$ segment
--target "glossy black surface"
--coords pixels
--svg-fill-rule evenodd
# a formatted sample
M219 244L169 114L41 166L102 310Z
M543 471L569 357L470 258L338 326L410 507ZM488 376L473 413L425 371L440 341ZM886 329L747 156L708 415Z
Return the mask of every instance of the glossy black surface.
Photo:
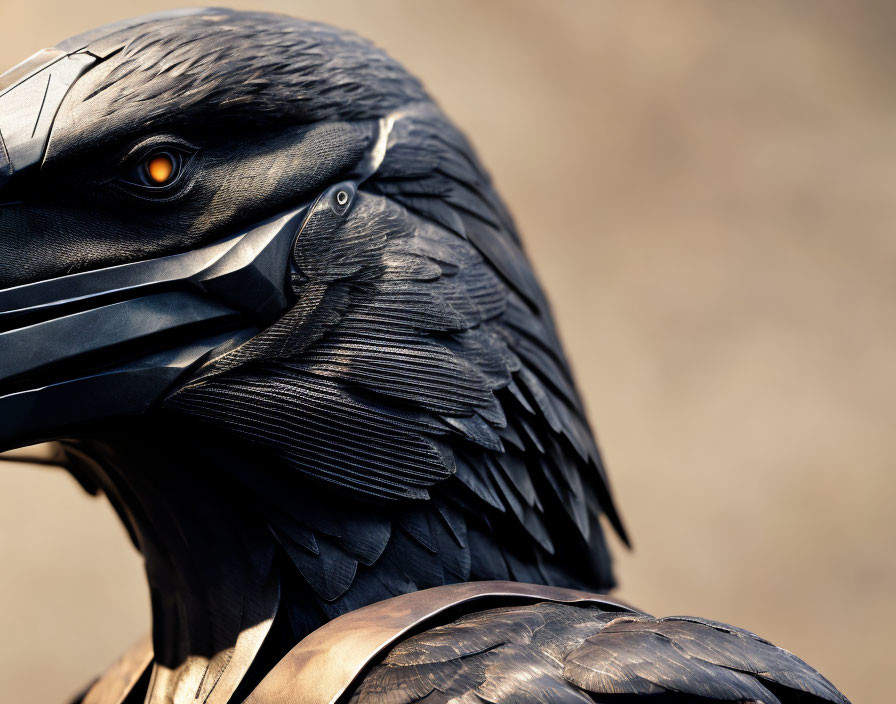
M57 437L94 422L143 413L172 387L177 378L200 362L247 339L289 307L290 253L308 208L302 207L207 247L177 255L74 274L0 290L0 346L5 352L0 359L0 417L16 420L0 426L0 446L12 447ZM169 351L147 356L147 351L165 349ZM88 408L83 405L85 397L93 399ZM197 335L209 339L197 344Z

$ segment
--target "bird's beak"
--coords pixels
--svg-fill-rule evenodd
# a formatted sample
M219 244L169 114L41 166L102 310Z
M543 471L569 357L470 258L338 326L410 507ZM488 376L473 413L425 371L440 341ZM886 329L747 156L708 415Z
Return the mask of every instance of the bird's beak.
M141 414L175 385L178 379L198 365L248 339L289 308L291 292L289 284L291 250L309 207L304 205L209 246L180 254L44 280L0 290L0 450L78 433L102 420Z

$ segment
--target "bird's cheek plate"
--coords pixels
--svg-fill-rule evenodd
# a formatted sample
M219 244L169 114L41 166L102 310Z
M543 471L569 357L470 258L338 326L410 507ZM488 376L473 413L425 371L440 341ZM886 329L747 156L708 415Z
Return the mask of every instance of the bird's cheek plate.
M190 252L68 275L0 290L0 450L90 431L99 422L143 413L166 394L184 374L207 360L237 346L278 318L293 303L291 255L298 232L309 215L309 205L300 206L223 240Z
M346 181L329 186L309 207L307 214L293 245L292 254L292 262L300 281L308 278L307 273L304 269L302 250L308 235L313 236L317 233L334 233L342 226L357 196L357 184L351 181Z

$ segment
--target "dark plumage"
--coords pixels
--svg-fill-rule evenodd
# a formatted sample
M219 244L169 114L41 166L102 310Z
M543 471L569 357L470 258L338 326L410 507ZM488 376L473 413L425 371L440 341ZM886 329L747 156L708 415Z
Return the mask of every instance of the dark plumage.
M423 588L459 582L497 579L605 591L615 585L601 515L626 541L600 457L545 300L510 217L468 142L402 67L363 39L333 28L271 14L200 10L110 29L66 43L101 59L74 83L60 106L40 168L13 207L0 208L0 286L5 287L189 251L305 203L311 203L289 256L289 306L276 319L253 320L254 334L221 347L144 414L62 436L67 466L85 485L108 495L146 560L153 605L155 662L152 679L138 682L133 697L148 689L147 703L241 701L289 648L322 623L367 604ZM828 701L843 701L825 681L795 658L748 634L699 620L627 618L579 606L537 605L476 613L399 644L352 695L364 702L459 701L519 702L604 701L604 693L643 694L674 692L713 701L801 701L791 689ZM161 144L184 157L184 172L171 187L148 189L124 177L150 146Z
M599 608L537 602L530 606L506 607L477 612L412 637L397 645L362 681L349 699L354 704L397 704L459 702L579 703L632 701L632 697L647 697L656 702L708 701L719 702L762 702L769 704L791 701L845 702L836 689L796 657L749 632L702 619L675 617L662 619L604 611Z

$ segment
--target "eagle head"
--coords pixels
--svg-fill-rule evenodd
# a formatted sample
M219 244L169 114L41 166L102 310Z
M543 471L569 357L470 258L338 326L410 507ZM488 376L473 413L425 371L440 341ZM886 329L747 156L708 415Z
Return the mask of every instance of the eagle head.
M146 560L153 601L157 666L169 668L154 680L161 689L208 687L212 678L191 679L191 657L219 663L221 673L253 657L275 630L286 644L320 620L385 596L446 582L499 578L607 589L613 580L599 516L604 515L621 531L594 441L545 301L510 217L469 143L409 73L378 48L348 32L279 15L203 8L159 14L102 27L42 51L0 77L0 445L7 449L41 441L61 440L66 465L87 485L109 496Z

